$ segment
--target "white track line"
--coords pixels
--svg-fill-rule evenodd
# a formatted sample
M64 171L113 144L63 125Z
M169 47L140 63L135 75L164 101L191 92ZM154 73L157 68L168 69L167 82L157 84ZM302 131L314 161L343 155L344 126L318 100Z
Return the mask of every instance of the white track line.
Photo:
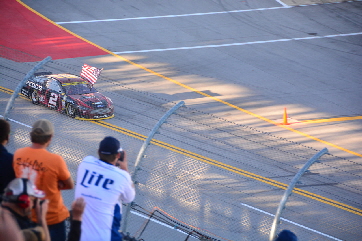
M276 0L276 2L277 2L283 6L284 7L291 7L280 0Z
M8 120L16 123L24 126L29 128L33 128L30 126L20 122L13 119L11 119L9 118ZM1 115L0 115L1 118L5 117Z
M194 47L180 47L174 48L158 49L142 50L134 51L130 51L112 52L115 54L123 54L136 53L157 52L167 51L182 50L198 49L207 48L212 48L225 47L236 46L249 45L258 44L271 43L280 42L295 41L302 40L319 39L326 38L343 37L348 36L361 35L362 33L362 32L356 32L358 33L339 34L331 35L319 36L303 37L299 38L281 39L272 40L260 41L247 42L239 43L235 43L216 45L192 46Z
M306 229L315 233L317 233L321 235L329 238L335 240L340 241L344 241L339 239L338 239L334 237L323 233L313 229L307 227L302 225L289 220L284 218L279 218L284 221L300 227L304 229ZM276 216L272 214L264 211L260 209L254 207L243 203L239 203L242 205L246 207L257 211L273 217Z
M139 213L134 211L132 211L130 212L145 219L150 219L150 221L154 222L171 229L174 230L175 230L184 234L189 234L177 228L171 226L160 221L159 221L156 219L152 217L142 214Z
M77 21L61 22L57 22L55 23L61 25L64 24L68 24L87 23L104 22L121 21L138 20L155 19L166 18L185 17L196 16L211 15L220 14L235 13L248 12L259 11L272 10L290 8L293 6L283 6L283 7L263 8L254 9L238 10L227 11L217 12L197 13L188 14L174 15L155 16L147 17L126 18L122 19L111 19L95 20Z
M300 224L294 222L284 218L279 218L284 221L308 230L312 232L316 233L329 238L333 240L340 241L344 241L323 233L316 230L312 229ZM242 205L246 207L257 211L270 216L274 217L275 215L272 214L264 211L260 209L254 207L243 203L239 203ZM152 218L150 220L166 227L172 228L170 225L162 223L156 219ZM136 215L137 215L146 219L149 219L150 217L139 213L134 211L132 211L130 212ZM177 230L183 233L184 233L183 231L179 230Z
M323 4L318 4L300 5L294 6L290 6L284 3L280 0L276 0L278 3L282 5L282 7L263 8L253 9L236 10L226 11L217 12L195 13L188 14L172 15L156 16L146 17L125 18L121 19L112 19L92 20L76 21L58 22L54 22L59 25L66 24L91 23L102 22L124 21L135 20L159 19L164 18L186 17L195 16L214 15L218 14L237 13L247 12L271 10L284 9L296 7L303 7L317 5L322 5ZM345 3L345 2L335 2L330 3L322 3L324 4L323 5L328 4L332 4ZM362 0L356 0L352 1L346 1L349 2L358 2L362 1Z

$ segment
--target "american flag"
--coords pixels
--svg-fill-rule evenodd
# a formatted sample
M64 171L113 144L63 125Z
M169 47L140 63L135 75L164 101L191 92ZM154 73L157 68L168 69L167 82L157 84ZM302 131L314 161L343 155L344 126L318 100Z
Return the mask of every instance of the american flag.
M86 64L84 64L82 68L81 75L81 77L85 78L85 79L93 85L96 83L97 79L98 78L100 74L103 69L99 69L95 67L90 66Z

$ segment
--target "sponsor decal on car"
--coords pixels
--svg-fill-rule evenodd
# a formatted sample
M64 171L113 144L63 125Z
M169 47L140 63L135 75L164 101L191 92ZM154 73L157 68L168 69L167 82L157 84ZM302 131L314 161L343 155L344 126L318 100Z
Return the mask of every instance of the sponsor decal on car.
M34 89L41 91L42 90L42 86L33 82L32 82L28 80L26 83L26 85L27 85Z

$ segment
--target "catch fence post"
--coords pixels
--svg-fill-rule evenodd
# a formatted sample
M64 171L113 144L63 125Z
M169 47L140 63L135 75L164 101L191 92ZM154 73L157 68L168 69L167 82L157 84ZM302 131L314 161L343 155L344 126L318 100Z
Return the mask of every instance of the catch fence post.
M141 160L144 156L144 154L153 137L161 126L173 113L185 104L184 101L181 101L173 107L167 112L164 115L153 128L150 132L147 138L144 142L138 154L135 164L135 168L133 173L131 177L134 183L135 183L135 188L137 192L137 178L138 166ZM127 204L126 209L123 216L123 222L121 230L125 234L127 229L128 221L128 217L131 209L132 203L128 203L130 204Z
M3 117L6 121L8 119L7 117L13 105L13 103L20 92L26 81L32 77L36 71L43 67L45 64L52 60L53 59L49 56L48 56L40 62L27 73L23 79L18 85L14 91L7 104Z
M273 222L269 238L269 241L274 241L276 237L276 231L280 221L280 217L283 210L284 209L289 196L291 195L294 188L297 183L303 174L308 170L311 165L315 162L322 156L327 153L328 153L328 149L324 148L312 157L299 171L294 177L288 187L283 196L281 200L275 216Z

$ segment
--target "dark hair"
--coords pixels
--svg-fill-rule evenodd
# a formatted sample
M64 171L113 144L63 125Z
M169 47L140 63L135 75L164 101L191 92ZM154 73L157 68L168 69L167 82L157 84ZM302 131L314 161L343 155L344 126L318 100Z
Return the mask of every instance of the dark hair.
M37 133L31 132L30 133L30 138L32 143L40 144L43 145L47 143L51 139L52 135L38 135Z
M113 161L115 160L118 153L114 154L103 154L99 152L98 151L99 156L99 160L100 159L109 163L115 162Z
M1 119L0 120L0 143L2 143L4 141L9 139L10 130L10 126L9 122L5 121L7 120Z
M277 241L298 241L298 239L296 235L292 232L289 230L282 230L278 235L276 239L274 240Z

